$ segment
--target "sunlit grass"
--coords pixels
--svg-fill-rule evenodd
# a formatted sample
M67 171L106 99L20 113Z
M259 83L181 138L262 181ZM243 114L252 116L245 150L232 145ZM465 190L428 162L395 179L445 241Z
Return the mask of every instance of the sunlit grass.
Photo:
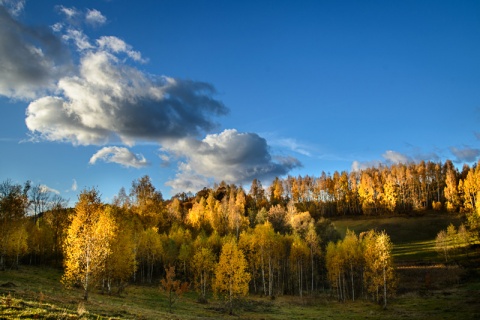
M380 231L385 230L390 237L393 243L393 255L395 263L411 263L415 261L426 263L433 263L441 261L441 258L435 250L435 239L439 231L447 228L450 223L454 224L457 228L462 222L462 218L455 215L450 215L443 213L435 213L417 217L400 216L386 217L378 217L367 219L365 217L334 220L335 226L343 237L348 229L353 230L358 234L373 229Z
M0 272L0 285L10 281L16 285L12 288L0 287L0 319L35 319L223 319L335 319L474 319L479 316L480 301L471 301L480 291L480 283L474 282L459 286L459 279L463 271L457 266L446 266L442 264L421 266L400 266L398 272L404 292L390 301L388 308L384 310L378 305L362 298L355 302L348 301L344 303L339 302L327 292L301 298L297 296L279 296L274 299L252 295L238 304L234 316L229 316L225 311L223 302L210 297L208 304L199 304L195 292L188 292L175 306L173 314L169 314L165 297L156 286L130 285L122 296L102 295L93 291L88 302L82 301L82 293L80 289L65 290L59 283L61 271L49 268L23 267L18 271L12 270ZM425 288L427 273L430 284ZM406 244L403 248L408 252L409 248ZM413 250L422 250L421 246Z
M437 262L440 258L435 248L435 240L430 240L428 241L424 241L414 242L399 244L394 244L392 252L395 261L400 261L404 262L411 261L421 261L425 263L428 262Z

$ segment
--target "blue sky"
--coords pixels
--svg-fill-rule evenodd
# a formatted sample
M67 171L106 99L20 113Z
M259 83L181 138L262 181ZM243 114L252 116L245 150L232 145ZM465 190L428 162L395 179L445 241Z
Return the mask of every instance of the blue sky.
M75 202L79 190L96 186L108 202L123 185L128 191L133 180L147 174L167 198L179 191L195 191L207 184L223 181L246 185L255 177L267 185L274 176L301 175L356 169L371 165L424 160L441 161L452 159L458 166L479 160L480 85L480 1L120 1L0 1L0 180L27 181L44 185Z

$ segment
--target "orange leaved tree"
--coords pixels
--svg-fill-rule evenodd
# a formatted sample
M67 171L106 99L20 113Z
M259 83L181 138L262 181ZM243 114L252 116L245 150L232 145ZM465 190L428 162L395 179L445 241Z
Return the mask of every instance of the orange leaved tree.
M166 272L165 278L160 280L161 286L161 290L166 293L168 301L169 307L169 312L172 313L172 307L175 302L183 295L183 293L187 292L189 284L186 282L180 282L179 280L175 280L175 266L164 267Z

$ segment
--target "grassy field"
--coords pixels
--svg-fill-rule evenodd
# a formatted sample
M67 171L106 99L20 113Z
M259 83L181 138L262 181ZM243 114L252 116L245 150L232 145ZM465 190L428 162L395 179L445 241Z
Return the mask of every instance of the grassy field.
M175 306L174 314L168 314L165 297L155 287L137 286L128 287L125 296L119 297L92 293L88 302L81 301L82 292L77 289L66 290L60 284L61 271L48 268L23 267L19 270L0 272L0 285L10 283L10 286L0 287L0 319L260 319L433 319L478 319L480 315L480 282L462 283L451 283L441 288L433 283L431 289L420 288L419 290L406 292L393 299L386 310L371 302L361 301L341 303L325 294L303 298L288 296L279 297L274 300L251 296L238 306L234 315L230 316L224 312L222 301L212 299L208 304L198 304L194 293L187 294ZM452 273L458 273L458 270L439 270L439 274ZM419 270L411 269L410 271L415 276Z
M345 235L347 228L354 231L358 234L371 229L375 229L379 231L385 230L390 237L394 245L393 252L394 259L397 264L409 264L417 262L428 263L433 263L442 262L435 249L435 239L438 232L443 229L446 229L450 223L458 227L463 221L461 217L444 213L433 213L420 216L411 217L407 216L398 216L379 218L362 218L340 219L334 221L334 225L343 237Z
M121 297L91 293L89 302L85 302L81 299L82 293L80 289L66 289L60 284L61 270L48 268L21 266L19 270L0 271L0 319L259 319L436 319L480 319L480 280L477 273L467 273L465 269L455 265L447 266L438 263L440 260L433 251L432 240L440 229L444 229L450 223L459 224L461 219L454 217L429 215L424 217L410 218L396 217L380 219L348 219L336 220L335 224L341 233L345 233L347 228L360 232L373 228L386 231L391 237L394 245L400 283L397 297L391 300L387 309L383 310L379 305L363 300L343 303L338 302L327 293L303 297L281 296L273 300L263 297L251 296L238 304L234 316L225 313L223 302L211 298L208 304L199 304L195 292L188 293L175 305L173 314L168 314L167 301L157 287L141 286L129 286Z

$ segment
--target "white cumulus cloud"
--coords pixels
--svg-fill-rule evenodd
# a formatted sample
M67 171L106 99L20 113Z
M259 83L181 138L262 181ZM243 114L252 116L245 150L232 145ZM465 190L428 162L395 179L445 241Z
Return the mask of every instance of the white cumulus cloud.
M135 154L126 148L113 146L115 147L105 147L100 150L94 154L91 158L89 162L90 164L94 164L99 160L110 163L116 163L121 165L125 167L130 167L139 168L144 167L149 165L149 162L145 159L143 155L139 154Z
M86 16L85 14L86 23L93 26L99 26L103 25L107 22L107 18L99 11L95 9L87 9Z
M70 41L74 43L76 47L79 52L82 52L86 50L93 49L94 47L90 42L89 37L84 34L82 30L72 28L68 28L65 33L64 35L63 33L62 39L68 42ZM57 25L53 25L53 30L57 30L61 27Z
M212 98L215 90L212 86L206 83L175 79L166 77L150 78L135 68L125 65L112 54L104 51L86 53L80 63L80 72L78 76L61 78L57 87L63 94L59 96L47 96L32 102L28 107L26 122L28 129L43 139L53 141L66 141L77 145L104 144L111 141L115 142L119 139L127 145L132 145L137 141L157 141L167 138L176 138L199 135L203 131L208 131L216 127L216 123L210 120L211 116L224 114L228 111L222 103Z
M134 49L124 41L114 36L101 36L97 41L100 50L106 50L115 53L124 53L128 56L135 61L142 62L146 62L142 57L140 52L132 50Z
M277 176L285 175L291 170L302 165L297 159L289 157L273 157L265 139L254 133L241 133L231 129L218 134L209 134L202 141L191 138L183 139L164 146L164 150L167 150L186 160L180 164L176 178L167 183L171 188L181 190L180 186L192 192L193 185L192 180L199 183L196 188L202 183L205 187L205 180L210 179L216 182L224 181L228 183L250 183L254 178L270 180Z
M73 19L80 15L80 11L74 7L70 7L61 6L61 5L56 8L60 11L58 12L62 13L68 19Z

